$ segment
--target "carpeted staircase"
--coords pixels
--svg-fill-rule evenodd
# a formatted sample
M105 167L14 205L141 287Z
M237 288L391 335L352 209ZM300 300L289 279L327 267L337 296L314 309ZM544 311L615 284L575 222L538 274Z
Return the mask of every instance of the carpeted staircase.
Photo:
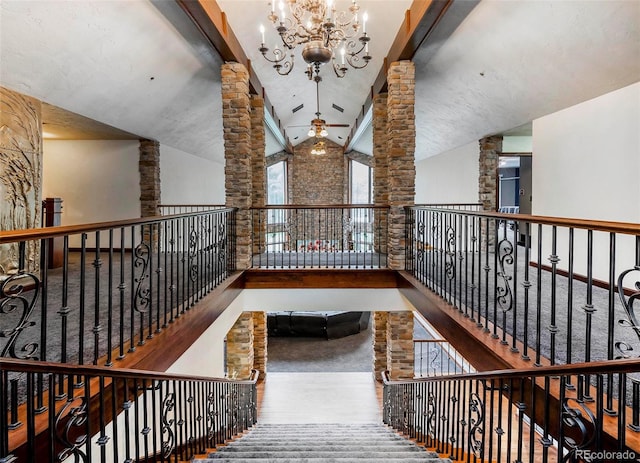
M426 451L412 442L403 438L387 427L377 424L258 424L243 436L220 448L205 459L196 459L193 463L212 462L233 462L245 461L255 463L280 462L320 462L324 463L339 462L402 462L406 463L419 462L446 463L449 459L440 459L436 453Z

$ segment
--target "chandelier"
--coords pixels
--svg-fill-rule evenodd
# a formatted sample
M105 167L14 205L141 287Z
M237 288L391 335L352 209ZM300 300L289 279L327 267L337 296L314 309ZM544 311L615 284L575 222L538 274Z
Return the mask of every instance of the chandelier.
M352 0L348 11L337 11L333 0L286 0L288 7L288 14L283 0L279 2L279 15L275 14L274 0L270 3L271 11L268 18L273 24L282 41L282 46L277 45L271 50L265 46L265 28L261 24L260 29L262 41L259 50L265 59L273 64L274 69L281 75L288 75L294 67L294 54L287 55L287 50L293 50L299 45L303 45L302 56L307 65L306 73L310 80L314 74L319 75L320 66L332 61L335 74L340 78L345 76L349 66L355 69L364 68L372 58L368 49L370 38L366 32L367 13L362 14L362 34L356 39L360 31L361 24L358 17L360 8L356 0ZM341 57L336 59L336 50Z
M312 155L322 155L326 154L325 143L323 140L318 140L313 146L311 152Z

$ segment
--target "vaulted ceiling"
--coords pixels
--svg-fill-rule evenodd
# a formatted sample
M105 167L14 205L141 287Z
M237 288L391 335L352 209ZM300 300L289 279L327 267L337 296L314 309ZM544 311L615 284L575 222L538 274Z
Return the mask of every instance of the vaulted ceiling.
M0 3L0 85L39 98L54 109L44 113L53 137L57 126L73 127L74 113L81 121L96 120L103 130L115 129L120 137L143 136L200 157L222 162L224 158L221 121L220 68L224 58L186 12L197 0L38 1L4 0ZM527 124L536 118L608 92L640 80L640 2L633 0L482 0L435 0L431 6L445 11L423 42L413 44L416 69L416 159L423 159L487 136ZM321 71L320 111L328 123L350 124L350 128L329 128L329 139L348 148L371 155L371 133L367 123L368 100L398 32L405 26L406 10L412 7L429 11L427 0L360 0L361 9L369 14L368 28L373 59L365 69L349 71L346 77L338 80L329 67ZM259 24L269 25L267 0L218 0L216 6L224 15L274 110L269 122L276 135L268 136L267 155L302 142L316 110L315 84L307 79L299 55L291 75L279 76L259 54ZM267 27L267 45L278 37ZM347 0L335 0L339 9L349 4Z

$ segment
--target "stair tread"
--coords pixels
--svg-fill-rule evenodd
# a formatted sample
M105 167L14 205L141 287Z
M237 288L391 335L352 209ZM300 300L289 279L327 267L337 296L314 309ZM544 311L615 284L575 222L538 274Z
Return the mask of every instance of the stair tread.
M324 457L316 458L312 457L304 458L258 458L247 460L253 463L341 463L354 463L371 462L375 463L379 462L383 463L390 462L415 463L451 463L450 459L426 458L408 458L404 457L398 458L393 458L386 456L379 458L373 458L369 457L359 458L355 457L341 458L334 458L328 459ZM237 463L239 459L229 458L207 458L194 460L194 463Z
M451 460L439 458L436 453L428 451L414 442L406 439L382 424L351 425L337 424L258 424L236 439L208 455L207 459L194 460L195 463L212 462L232 462L245 461L255 463L277 462L324 463L338 462L342 463L357 462L396 462L410 463L414 462L445 463Z

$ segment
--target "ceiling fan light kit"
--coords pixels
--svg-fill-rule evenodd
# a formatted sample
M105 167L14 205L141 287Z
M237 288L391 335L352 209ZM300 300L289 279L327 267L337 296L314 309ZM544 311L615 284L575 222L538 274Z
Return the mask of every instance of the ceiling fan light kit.
M273 64L273 67L279 75L288 75L294 67L294 53L289 54L284 50L293 50L299 45L303 45L302 56L307 65L305 72L310 80L319 74L321 65L333 61L333 69L337 77L341 78L345 76L349 66L355 69L364 68L372 58L369 52L368 46L370 39L366 32L367 13L362 14L362 23L358 17L360 8L356 0L352 0L347 11L337 11L333 0L285 0L289 10L287 14L284 1L279 1L279 15L275 13L274 0L270 4L270 13L267 17L272 23L282 42L282 46L277 45L271 50L265 46L265 27L260 25L261 43L259 50L265 59ZM340 60L336 59L336 52L339 48Z

